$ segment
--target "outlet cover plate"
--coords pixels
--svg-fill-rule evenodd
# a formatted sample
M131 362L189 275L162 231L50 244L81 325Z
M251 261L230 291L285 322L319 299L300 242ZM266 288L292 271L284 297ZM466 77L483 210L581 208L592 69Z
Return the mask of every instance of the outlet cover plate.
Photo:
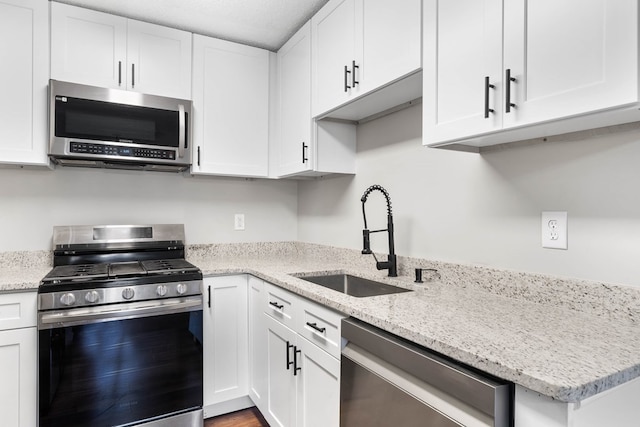
M234 219L234 229L237 230L244 230L245 228L245 218L244 214L235 214Z
M541 219L541 240L543 248L560 249L566 250L568 246L568 242L567 221L568 217L567 212L559 211L548 211L542 212Z

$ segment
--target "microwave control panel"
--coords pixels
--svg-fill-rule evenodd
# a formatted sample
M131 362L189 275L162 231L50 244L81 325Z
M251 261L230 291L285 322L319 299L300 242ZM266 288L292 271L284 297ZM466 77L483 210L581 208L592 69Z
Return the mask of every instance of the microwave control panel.
M158 159L175 160L176 156L175 150L152 149L150 148L134 147L114 145L110 145L72 141L70 143L69 149L71 153L101 155L143 158Z

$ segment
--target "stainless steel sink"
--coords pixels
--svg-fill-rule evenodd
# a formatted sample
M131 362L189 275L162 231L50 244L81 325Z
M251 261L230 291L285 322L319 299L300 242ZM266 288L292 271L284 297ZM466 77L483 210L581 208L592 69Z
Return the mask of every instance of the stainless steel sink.
M365 297L382 295L406 292L410 292L411 290L379 282L347 274L331 274L329 275L307 276L298 276L299 278L330 289L355 297Z

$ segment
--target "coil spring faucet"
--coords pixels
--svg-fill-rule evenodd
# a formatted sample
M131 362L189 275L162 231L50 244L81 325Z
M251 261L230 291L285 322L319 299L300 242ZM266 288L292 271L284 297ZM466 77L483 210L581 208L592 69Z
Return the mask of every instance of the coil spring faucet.
M379 270L388 269L388 277L397 277L397 264L394 245L394 232L392 210L389 193L381 185L372 185L366 190L361 198L364 223L363 236L363 247L362 254L372 254L376 262L376 268ZM382 192L386 200L387 208L387 228L378 230L368 230L365 209L365 204L370 193L376 190ZM378 261L375 255L370 248L370 233L384 232L385 230L388 234L389 253L387 261Z

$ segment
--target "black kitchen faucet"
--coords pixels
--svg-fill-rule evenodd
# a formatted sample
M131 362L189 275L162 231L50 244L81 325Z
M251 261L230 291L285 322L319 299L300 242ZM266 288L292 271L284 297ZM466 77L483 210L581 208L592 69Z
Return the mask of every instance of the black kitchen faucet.
M379 270L388 269L388 277L397 277L397 264L394 246L394 232L392 211L390 197L387 191L381 185L372 185L366 190L361 198L364 223L363 236L363 247L362 254L372 254L376 262L376 268ZM365 209L365 204L370 193L376 190L381 191L386 200L387 206L387 229L374 230L370 231L367 226L367 223ZM384 232L385 230L388 234L389 253L387 261L379 261L371 250L370 245L370 233Z

